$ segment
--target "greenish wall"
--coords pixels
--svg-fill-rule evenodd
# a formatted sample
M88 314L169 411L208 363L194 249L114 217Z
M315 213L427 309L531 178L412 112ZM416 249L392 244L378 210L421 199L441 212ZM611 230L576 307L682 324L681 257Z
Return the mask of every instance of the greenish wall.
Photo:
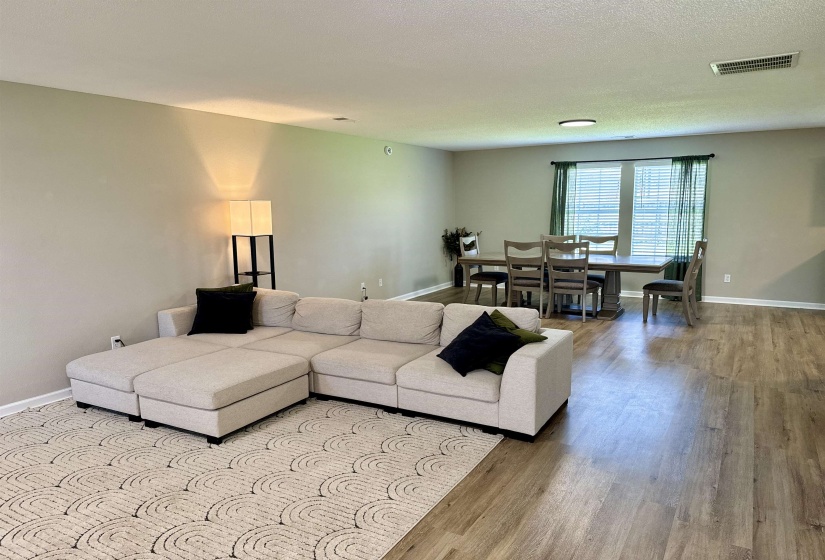
M230 283L231 259L227 199L268 199L272 201L278 287L302 294L359 298L361 281L367 283L370 297L392 297L449 281L450 268L441 251L440 232L453 224L452 153L394 143L390 158L382 152L387 142L131 101L0 81L0 406L67 387L65 364L76 357L107 349L112 334L132 343L157 336L156 311L194 302L194 288Z
M455 154L453 182L457 201L456 220L459 225L483 232L482 249L499 251L504 239L531 240L548 231L553 174L552 161L574 161L655 157L716 153L709 166L706 232L709 242L705 274L705 295L718 297L770 300L825 304L825 128L588 143L460 152ZM638 291L652 276L624 274L623 290ZM632 181L623 181L623 200L632 195ZM619 246L629 250L629 231L626 227L619 233L627 239ZM722 283L724 274L731 274L731 283Z

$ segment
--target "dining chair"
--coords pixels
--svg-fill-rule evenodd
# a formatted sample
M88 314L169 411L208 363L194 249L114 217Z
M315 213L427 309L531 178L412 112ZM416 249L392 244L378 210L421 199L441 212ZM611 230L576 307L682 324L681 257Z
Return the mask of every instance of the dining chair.
M517 242L504 240L505 259L508 277L506 306L511 307L513 303L513 295L516 294L520 303L522 292L531 293L539 293L539 314L543 308L543 294L546 289L543 271L544 267L544 261L541 241L531 242Z
M551 241L556 243L575 242L577 241L577 235L557 235L541 234L540 239L542 241Z
M681 296L684 315L689 326L693 326L692 317L700 319L698 312L698 305L696 297L696 285L699 272L703 264L707 249L707 238L700 241L696 241L693 254L683 281L663 279L656 280L643 286L643 322L647 323L650 296L653 296L652 314L656 316L659 296Z
M471 284L476 284L477 288L474 302L478 305L482 288L485 284L491 286L492 298L492 305L497 306L497 285L507 282L508 276L506 272L488 271L484 271L482 265L465 265L470 267L470 272L469 281L465 288L464 298L463 302L466 303L470 293L471 288ZM480 253L478 235L472 235L459 238L459 246L461 256L476 256ZM478 268L477 272L473 273L472 268Z
M549 299L545 318L549 318L551 310L556 308L556 296L564 294L581 296L582 321L586 323L586 294L592 294L592 314L595 319L598 308L600 285L596 282L588 279L589 242L565 243L557 243L550 241L543 241L543 255L549 274Z
M590 255L604 255L617 256L619 235L606 236L580 235L578 240L590 242ZM604 288L606 281L604 274L598 274L588 273L588 279L598 282L601 287L601 298L602 306L604 303Z

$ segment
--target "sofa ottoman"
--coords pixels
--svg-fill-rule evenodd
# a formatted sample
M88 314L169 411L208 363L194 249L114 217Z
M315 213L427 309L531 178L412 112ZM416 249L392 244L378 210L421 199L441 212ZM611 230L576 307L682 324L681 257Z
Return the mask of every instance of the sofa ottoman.
M70 379L73 396L79 406L93 405L127 414L134 420L139 420L140 412L138 398L134 391L134 380L143 373L188 359L221 351L226 347L205 342L175 338L158 338L114 350L106 351L82 357L70 362L66 367L67 375Z
M309 363L304 358L245 349L228 348L217 352L162 367L143 374L134 380L134 387L139 399L141 414L148 427L164 424L206 435L210 443L220 443L223 436L307 398L309 393L308 384Z

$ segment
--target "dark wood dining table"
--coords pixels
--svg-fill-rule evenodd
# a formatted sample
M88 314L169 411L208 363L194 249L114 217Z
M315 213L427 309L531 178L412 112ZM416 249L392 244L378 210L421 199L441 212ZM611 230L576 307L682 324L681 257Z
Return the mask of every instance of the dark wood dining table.
M625 312L621 304L621 272L659 274L674 260L669 257L637 256L589 255L588 264L589 272L605 272L604 301L601 309L597 315L598 319L615 320ZM484 252L476 255L459 257L458 262L463 265L465 286L469 286L470 265L477 265L506 267L505 253L501 252ZM576 254L558 254L553 258L581 258Z

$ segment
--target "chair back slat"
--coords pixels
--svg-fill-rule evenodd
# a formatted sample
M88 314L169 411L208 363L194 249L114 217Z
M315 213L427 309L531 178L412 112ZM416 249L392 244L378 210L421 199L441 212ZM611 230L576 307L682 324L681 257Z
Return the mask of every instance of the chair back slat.
M582 292L586 293L589 252L589 242L571 242L559 243L551 241L543 241L543 248L544 258L548 268L551 288L557 280L582 282ZM561 254L577 255L578 258L560 258Z
M540 241L544 242L547 241L554 243L574 243L578 240L576 235L560 235L562 236L554 235L542 234L540 237Z
M590 242L590 254L617 256L619 235L607 236L579 235L579 241L586 241Z
M504 243L507 271L511 282L521 278L534 280L538 278L543 285L543 265L542 242L523 242L505 241Z

